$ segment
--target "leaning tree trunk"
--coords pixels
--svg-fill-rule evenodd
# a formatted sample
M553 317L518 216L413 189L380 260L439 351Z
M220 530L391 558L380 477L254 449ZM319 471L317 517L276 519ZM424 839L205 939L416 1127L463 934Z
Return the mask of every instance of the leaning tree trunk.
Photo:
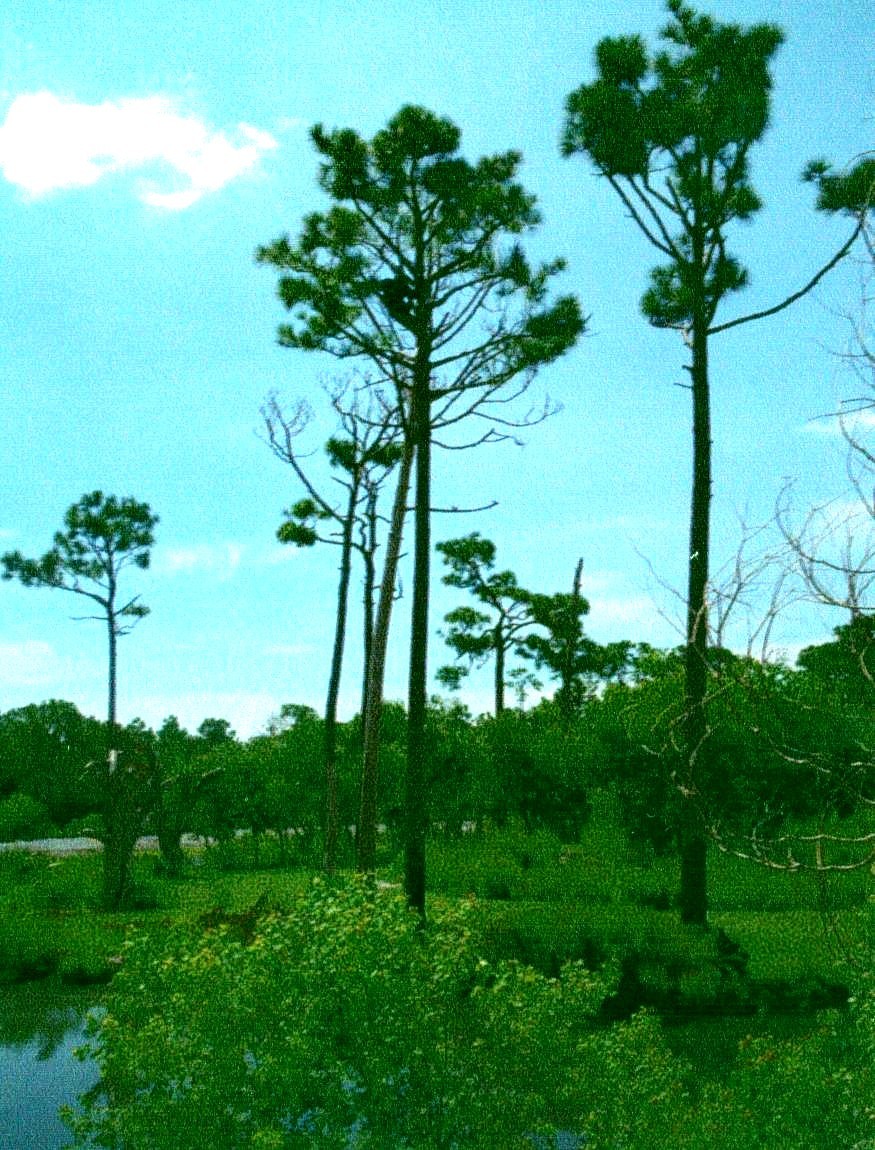
M386 555L367 674L363 729L363 759L360 808L356 840L358 870L366 874L374 873L376 864L377 795L385 665L397 574L407 506L412 460L412 449L407 445L401 460L386 549Z
M364 567L363 594L363 644L364 652L361 703L361 720L364 728L368 699L368 686L371 669L374 634L374 603L376 580L375 558L377 547L377 488L369 485L365 511L365 523L361 544L361 551Z
M355 505L357 498L357 487L353 484L350 489L350 497L343 528L335 635L325 714L325 769L326 791L324 855L324 868L329 874L335 871L339 823L337 783L337 711L343 659L350 574Z
M700 283L693 319L691 377L693 408L693 474L689 545L687 628L685 655L685 776L682 788L680 835L680 910L683 923L705 925L707 921L707 838L697 781L701 758L707 753L706 744L708 734L706 708L708 627L707 593L711 488L711 440L708 365L708 339L704 297L704 283ZM693 252L694 267L702 267L701 253Z

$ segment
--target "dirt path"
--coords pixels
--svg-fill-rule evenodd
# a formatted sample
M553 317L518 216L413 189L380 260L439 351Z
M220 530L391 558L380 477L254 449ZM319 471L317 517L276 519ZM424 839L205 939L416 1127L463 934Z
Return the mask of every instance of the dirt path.
M5 842L0 843L0 851L21 850L63 856L98 851L102 851L103 845L97 838L84 837L60 838ZM157 836L145 836L138 839L136 849L140 851L157 851L159 848ZM197 836L183 835L182 846L203 846L203 840Z

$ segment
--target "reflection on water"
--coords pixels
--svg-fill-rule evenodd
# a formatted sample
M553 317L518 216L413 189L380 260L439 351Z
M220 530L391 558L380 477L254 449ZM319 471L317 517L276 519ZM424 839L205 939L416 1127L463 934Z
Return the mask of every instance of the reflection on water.
M79 1062L71 1053L82 1042L84 1013L94 1005L94 993L66 990L49 981L0 987L0 1150L58 1150L70 1142L70 1133L57 1116L61 1104L71 1104L97 1080L97 1071L93 1064Z

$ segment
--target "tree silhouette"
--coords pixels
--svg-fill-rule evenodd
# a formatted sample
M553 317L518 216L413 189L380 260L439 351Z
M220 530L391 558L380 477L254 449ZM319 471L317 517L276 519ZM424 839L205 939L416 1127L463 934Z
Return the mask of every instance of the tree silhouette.
M274 397L269 400L262 411L273 453L291 465L308 494L288 509L276 535L281 542L307 548L320 541L341 547L334 638L325 712L325 767L326 789L324 851L324 867L330 874L335 869L338 834L337 761L337 712L343 663L353 550L359 551L365 565L364 596L364 656L361 711L364 717L367 706L374 626L375 558L378 542L377 500L381 488L404 454L391 413L363 410L355 396L349 406L343 407L341 391L332 395L332 405L340 417L342 435L329 438L325 450L336 481L345 493L340 507L317 488L304 468L294 440L310 419L309 408L300 403L291 416L285 415Z
M494 686L495 714L504 712L506 679L505 669L507 655L514 651L520 652L523 632L534 624L528 593L519 585L512 571L494 572L495 544L474 532L467 536L438 543L437 548L450 569L441 580L447 585L469 591L490 613L465 605L454 609L444 617L449 626L443 637L459 658L467 659L469 665L481 665L489 658L495 658ZM459 663L438 669L437 679L445 685L455 690L468 669Z

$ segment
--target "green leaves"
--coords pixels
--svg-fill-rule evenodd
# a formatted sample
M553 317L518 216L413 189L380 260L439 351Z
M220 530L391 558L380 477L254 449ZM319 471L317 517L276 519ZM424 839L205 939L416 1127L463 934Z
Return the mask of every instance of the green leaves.
M304 547L312 546L320 539L316 527L318 523L333 519L331 512L323 508L313 499L308 497L298 501L284 513L286 517L275 533L279 542Z
M825 160L812 161L803 172L803 179L818 186L817 208L830 213L842 212L847 214L858 215L870 209L875 199L875 160L867 155L848 171L836 173Z
M38 559L26 559L19 551L7 552L1 558L4 580L18 579L25 586L56 587L84 595L97 601L111 612L115 612L115 586L119 571L131 564L141 569L148 568L155 527L159 521L148 505L129 497L119 499L96 490L84 496L67 510L64 517L66 531L55 532L52 549ZM117 612L133 619L142 618L149 611L132 600ZM81 579L94 584L96 591L80 585Z
M453 123L421 107L405 106L369 142L350 129L328 131L318 124L310 135L322 158L319 181L334 202L327 212L308 215L296 243L286 237L258 250L256 259L279 269L279 296L292 317L278 335L284 346L326 351L339 357L366 356L401 387L409 387L416 354L427 350L435 394L500 386L507 378L550 361L574 344L585 324L578 304L569 298L544 310L548 280L562 269L562 261L530 267L519 245L504 242L535 227L540 219L534 199L515 179L521 156L513 150L470 162L457 154L462 134Z
M646 46L642 38L636 35L616 38L605 38L598 43L595 52L597 68L600 77L606 84L616 88L637 88L646 76L649 66L649 61Z
M492 656L496 659L496 711L503 709L504 663L506 652L522 652L522 632L531 625L530 594L519 585L512 571L494 572L495 545L476 531L470 535L436 544L450 570L443 577L444 584L471 592L477 601L488 608L488 614L468 605L458 606L444 617L450 628L442 635L448 646L471 665L481 665ZM465 668L454 666L441 668L437 679L451 689L456 689L467 672Z
M747 153L767 127L771 86L770 63L784 36L776 26L762 23L745 29L701 16L677 0L667 3L672 18L662 34L669 47L650 58L639 35L602 39L596 50L597 80L574 91L567 99L563 153L587 153L598 172L608 178L643 233L672 262L651 272L651 284L641 305L645 315L657 326L686 326L692 321L698 306L709 323L721 300L746 284L745 272L725 248L725 226L734 219L749 219L761 204L749 181Z
M579 88L568 97L566 103L566 122L562 142L563 154L568 156L581 151L588 154L600 172L609 177L645 176L648 166L649 148L638 95L606 79L600 79L591 85Z

